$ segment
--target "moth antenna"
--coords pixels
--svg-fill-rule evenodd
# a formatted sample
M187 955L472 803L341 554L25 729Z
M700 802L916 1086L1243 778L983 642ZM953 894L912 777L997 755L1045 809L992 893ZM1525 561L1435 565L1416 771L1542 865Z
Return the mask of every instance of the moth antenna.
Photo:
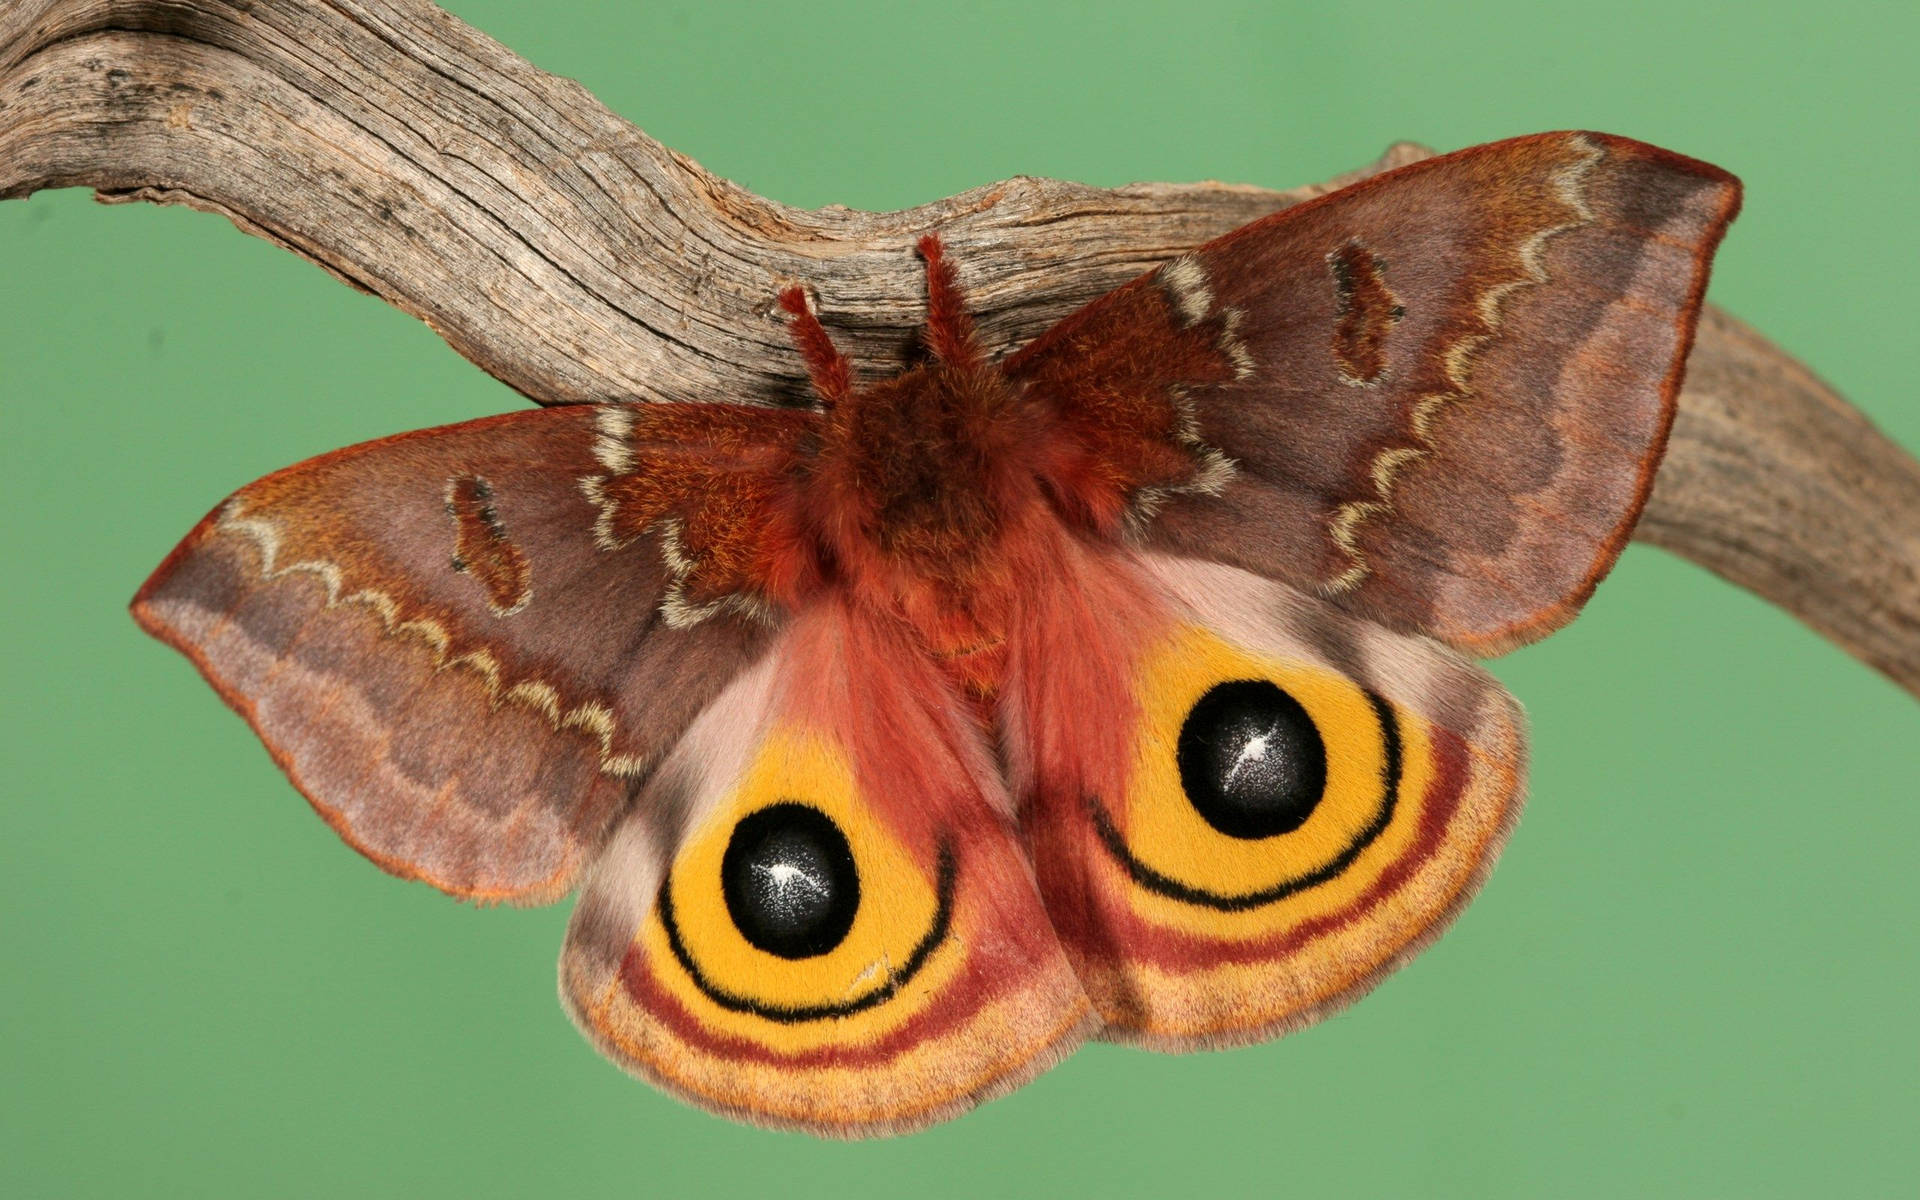
M851 365L836 347L808 303L803 288L791 286L779 292L779 305L792 316L788 326L789 332L806 365L813 389L824 406L831 409L847 397L851 390Z
M929 234L919 239L918 249L926 264L928 299L926 334L929 347L940 362L953 367L972 367L978 364L978 354L973 339L973 324L969 315L952 266L945 256L943 244L937 234Z

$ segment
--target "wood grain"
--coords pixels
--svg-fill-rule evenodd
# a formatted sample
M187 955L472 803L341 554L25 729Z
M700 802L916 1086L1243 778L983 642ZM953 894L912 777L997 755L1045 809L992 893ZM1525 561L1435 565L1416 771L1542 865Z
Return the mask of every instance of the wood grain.
M545 73L422 0L11 0L0 9L0 198L61 186L91 186L105 202L142 200L211 210L422 319L473 362L541 404L612 398L765 401L801 396L805 377L772 303L780 285L805 285L836 337L868 372L897 366L923 311L915 237L937 229L954 253L986 346L1001 352L1029 339L1066 312L1183 250L1264 214L1429 152L1405 143L1354 175L1285 192L1219 184L1138 184L1112 190L1021 176L898 213L790 209L711 175L610 112L575 82ZM1920 696L1920 465L1792 358L1724 313L1707 310L1669 452L1638 533L1773 601Z

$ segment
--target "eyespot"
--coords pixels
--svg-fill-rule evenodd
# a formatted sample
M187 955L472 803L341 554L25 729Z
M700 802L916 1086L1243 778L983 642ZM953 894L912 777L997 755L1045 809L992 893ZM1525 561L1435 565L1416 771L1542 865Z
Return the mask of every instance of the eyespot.
M736 927L751 945L785 959L796 960L823 956L846 939L860 904L859 878L848 839L825 813L804 804L785 801L754 812L736 824L721 863L722 888L726 907Z
M658 960L678 963L682 1000L719 1021L744 1021L735 1032L840 1020L873 1010L901 1017L911 1006L894 1002L935 960L951 926L958 871L956 850L944 836L908 845L867 805L843 751L819 736L780 729L766 739L730 794L718 802L685 843L663 882L649 936Z
M1325 744L1302 704L1267 679L1227 681L1214 686L1193 705L1181 728L1176 751L1180 781L1187 798L1207 823L1226 836L1249 840L1267 838L1297 829L1307 820L1325 792L1327 773Z
M1320 666L1246 652L1195 626L1177 632L1144 659L1138 680L1140 713L1133 770L1118 795L1087 797L1094 832L1135 888L1185 908L1251 914L1341 878L1392 823L1403 781L1403 724L1395 706L1346 677Z

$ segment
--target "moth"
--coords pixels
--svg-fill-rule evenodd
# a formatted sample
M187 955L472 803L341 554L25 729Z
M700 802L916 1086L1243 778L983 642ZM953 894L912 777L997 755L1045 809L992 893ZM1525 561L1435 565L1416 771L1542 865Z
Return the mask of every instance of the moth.
M309 460L242 488L191 531L134 598L136 620L194 662L333 829L378 866L469 901L544 904L580 890L559 967L565 1008L605 1056L677 1096L736 1118L839 1137L910 1131L1021 1085L1093 1036L1168 1051L1246 1043L1295 1030L1354 1000L1437 937L1485 878L1522 805L1526 735L1513 698L1472 661L1542 637L1575 616L1628 539L1663 451L1714 250L1741 202L1738 181L1718 168L1618 136L1554 132L1480 146L1383 174L1235 230L1092 302L999 362L984 355L942 242L926 236L924 356L896 377L860 383L799 288L778 294L813 388L809 406L610 402L513 413L374 441Z

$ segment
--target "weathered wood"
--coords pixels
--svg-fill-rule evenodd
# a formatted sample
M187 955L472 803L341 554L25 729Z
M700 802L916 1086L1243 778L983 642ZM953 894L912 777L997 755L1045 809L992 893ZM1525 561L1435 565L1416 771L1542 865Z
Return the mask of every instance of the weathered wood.
M1635 536L1693 560L1787 610L1833 642L1915 694L1920 694L1920 464L1796 360L1726 313L1709 307L1703 316L1670 446Z
M103 200L177 203L216 212L421 318L476 364L542 404L620 397L763 401L799 395L803 373L770 303L788 281L810 287L836 337L871 371L897 366L922 312L914 237L936 228L951 245L991 347L1016 346L1077 305L1184 249L1270 211L1428 152L1404 143L1355 176L1286 192L1211 183L1102 189L1022 176L899 213L790 209L716 178L611 113L575 82L546 74L424 0L10 0L0 11L0 197L60 186L92 186ZM1920 695L1920 466L1791 358L1731 318L1710 309L1696 347L1674 437L1640 534L1759 593Z

